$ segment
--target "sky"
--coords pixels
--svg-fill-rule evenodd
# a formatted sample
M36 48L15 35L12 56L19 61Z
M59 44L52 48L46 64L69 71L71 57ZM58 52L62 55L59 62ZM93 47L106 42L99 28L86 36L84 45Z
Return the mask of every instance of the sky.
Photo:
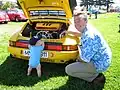
M120 0L115 0L117 4L118 2L120 5Z
M3 0L1 1L6 1L17 2L17 0Z

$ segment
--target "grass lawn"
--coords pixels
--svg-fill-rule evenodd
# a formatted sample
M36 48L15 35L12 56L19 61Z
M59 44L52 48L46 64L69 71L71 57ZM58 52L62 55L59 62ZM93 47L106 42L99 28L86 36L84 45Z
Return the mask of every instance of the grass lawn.
M70 77L69 76L65 74L64 67L67 65L42 63L43 70L43 74L41 78L38 78L36 74L36 72L34 69L32 75L28 77L26 74L28 61L12 58L10 57L8 51L7 52L8 41L11 35L11 32L13 32L13 30L22 25L23 22L19 23L13 23L15 22L9 23L7 24L9 25L0 25L0 31L4 33L1 34L0 32L0 90L120 90L120 51L120 33L118 33L118 24L120 23L120 19L116 18L118 14L102 14L98 16L98 19L89 19L89 22L93 24L102 34L106 40L109 44L112 50L113 55L112 64L110 68L109 68L107 72L104 72L104 74L106 78L106 83L101 85L90 83L87 82L76 78Z

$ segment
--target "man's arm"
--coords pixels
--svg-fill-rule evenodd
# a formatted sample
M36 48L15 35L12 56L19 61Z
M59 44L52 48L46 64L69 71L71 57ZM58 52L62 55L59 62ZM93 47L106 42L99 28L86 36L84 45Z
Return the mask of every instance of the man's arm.
M82 36L81 35L81 31L80 33L75 27L74 24L72 24L68 27L68 31L67 29L66 34L72 35L78 37Z
M81 33L79 32L67 31L66 30L66 34L71 34L75 36L80 37L81 35Z

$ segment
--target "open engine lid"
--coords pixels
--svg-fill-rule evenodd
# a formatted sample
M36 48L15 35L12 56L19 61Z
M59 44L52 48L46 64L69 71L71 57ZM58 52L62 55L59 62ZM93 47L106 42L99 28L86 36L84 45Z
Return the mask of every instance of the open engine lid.
M37 18L38 19L45 18L52 19L50 18L59 19L57 18L67 19L72 18L72 13L70 9L69 0L18 0L24 12L28 19L32 20Z

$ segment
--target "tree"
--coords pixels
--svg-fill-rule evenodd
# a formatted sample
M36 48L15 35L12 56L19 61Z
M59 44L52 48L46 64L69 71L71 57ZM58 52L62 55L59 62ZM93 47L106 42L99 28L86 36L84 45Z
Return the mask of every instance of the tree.
M109 9L109 5L114 2L112 1L114 0L80 0L82 1L81 4L82 5L86 6L87 7L90 5L99 5L99 6L103 5L107 6L107 13Z
M9 8L14 8L15 6L16 5L11 2L7 2L1 6L2 11L3 10L7 10Z

